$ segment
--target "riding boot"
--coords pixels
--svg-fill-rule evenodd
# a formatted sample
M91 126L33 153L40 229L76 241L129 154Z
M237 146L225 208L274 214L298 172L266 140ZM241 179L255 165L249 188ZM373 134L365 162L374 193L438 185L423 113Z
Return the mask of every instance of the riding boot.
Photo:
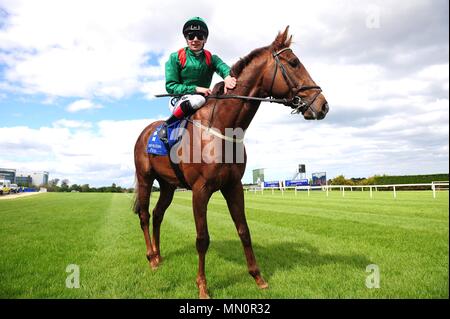
M165 143L169 142L168 141L168 132L167 127L178 120L180 120L187 116L192 115L198 108L204 104L206 100L203 96L199 95L184 95L180 100L175 107L173 111L173 115L164 123L160 130L158 134L159 138ZM192 105L191 100L196 104Z
M169 119L164 122L158 133L159 138L165 143L169 142L168 141L168 126L177 121L178 120L180 120L174 115L172 115Z

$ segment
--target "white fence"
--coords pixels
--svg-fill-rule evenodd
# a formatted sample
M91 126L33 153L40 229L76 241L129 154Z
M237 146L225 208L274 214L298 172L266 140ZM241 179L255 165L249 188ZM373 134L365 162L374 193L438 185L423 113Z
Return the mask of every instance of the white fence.
M321 190L325 192L327 197L329 196L329 192L338 189L342 193L342 197L345 197L345 192L348 191L352 192L355 189L361 189L361 191L365 191L365 190L369 192L369 197L373 199L373 192L381 189L392 188L393 192L393 197L396 198L397 196L397 191L402 188L409 187L416 187L431 188L433 198L436 198L436 191L443 189L448 190L449 182L434 182L430 183L408 184L377 185L334 185L312 186L283 187L279 188L280 187L263 188L265 187L256 186L247 188L246 191L255 192L255 193L259 191L263 194L265 190L271 190L272 194L274 193L274 190L281 190L283 196L285 190L291 189L295 190L296 197L298 191L307 191L309 197L311 190Z

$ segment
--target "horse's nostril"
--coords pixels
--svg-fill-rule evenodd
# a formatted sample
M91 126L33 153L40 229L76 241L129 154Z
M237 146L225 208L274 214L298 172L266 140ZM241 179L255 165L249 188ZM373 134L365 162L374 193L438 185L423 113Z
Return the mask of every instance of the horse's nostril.
M329 107L328 103L325 103L322 108L323 113L326 113L324 114L328 113L329 109Z

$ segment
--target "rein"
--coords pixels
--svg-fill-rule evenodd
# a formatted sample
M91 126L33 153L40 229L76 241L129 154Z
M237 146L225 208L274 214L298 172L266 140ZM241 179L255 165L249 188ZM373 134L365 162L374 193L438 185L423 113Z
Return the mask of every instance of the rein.
M243 143L244 139L244 138L239 139L227 136L220 133L216 130L208 126L205 126L200 123L200 121L194 121L190 119L186 119L186 120L194 125L199 128L204 130L205 131L209 134L213 135L226 141L233 143Z
M240 99L247 100L260 101L274 103L284 104L294 102L292 101L296 98L295 97L291 99L282 98L284 99L268 98L261 98L248 96L234 95L209 95L204 97L206 98L204 99ZM157 95L153 95L156 97L180 97L186 95L184 94L161 94ZM197 94L201 94L199 93L194 93Z
M291 102L285 105L292 107L293 109L292 114L297 114L301 113L304 114L309 108L316 118L316 111L311 108L311 106L320 94L322 90L320 86L296 86L289 75L284 65L280 62L279 56L284 52L288 50L292 51L292 48L285 48L271 54L274 58L276 63L270 91L272 93L273 86L275 82L278 69L279 68L281 69L281 73L291 92L294 92ZM309 90L318 90L318 92L311 101L304 101L301 96L296 95L300 92L306 91Z
M276 63L270 91L271 94L276 78L278 68L280 68L284 79L288 86L291 92L295 92L292 98L275 98L271 97L265 98L237 95L211 95L205 96L205 99L240 99L250 101L257 101L281 104L291 107L293 109L291 114L297 114L301 113L304 114L309 108L315 115L316 113L311 107L311 106L323 90L318 86L296 86L289 75L286 69L279 59L280 54L288 50L293 50L290 48L285 48L277 52L272 53ZM296 94L300 92L306 91L308 90L318 90L318 92L311 101L306 101ZM159 94L154 97L177 97L185 95L183 94Z
M280 68L283 77L291 92L293 92L293 97L289 98L275 98L271 97L265 98L237 95L211 95L205 96L205 99L215 99L219 100L228 99L238 99L250 101L257 101L282 104L290 107L293 109L291 114L297 114L301 113L304 114L309 109L317 118L316 111L311 106L320 94L321 94L322 90L320 86L296 86L286 70L285 66L281 62L279 56L284 52L288 50L293 50L290 48L285 48L275 52L273 51L272 55L275 61L275 67L271 85L270 88L270 95L272 95L273 87L275 83L278 70ZM204 130L208 133L220 138L226 141L236 143L243 143L243 139L238 139L226 136L217 132L209 127L207 127L198 122L186 119L194 125ZM308 90L319 90L310 101L306 101L297 94ZM185 94L161 94L159 95L155 95L155 97L180 97ZM216 105L214 105L209 122L211 123L211 117L213 116L214 110Z

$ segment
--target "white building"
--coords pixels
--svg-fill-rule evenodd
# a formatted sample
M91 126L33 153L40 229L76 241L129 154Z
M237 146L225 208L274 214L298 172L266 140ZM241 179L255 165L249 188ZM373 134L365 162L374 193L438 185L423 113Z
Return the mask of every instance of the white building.
M31 182L33 186L39 186L43 185L48 184L49 178L49 172L44 171L42 172L35 172L27 173L23 172L17 173L18 178L19 177L26 176L30 176L31 178Z
M48 181L49 173L45 171L41 172L34 172L29 175L32 177L32 183L34 186L38 186L48 184Z

